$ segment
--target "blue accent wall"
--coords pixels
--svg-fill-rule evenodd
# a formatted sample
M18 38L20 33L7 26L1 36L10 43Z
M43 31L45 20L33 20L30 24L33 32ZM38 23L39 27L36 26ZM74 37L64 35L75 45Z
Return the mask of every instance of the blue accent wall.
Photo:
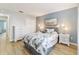
M77 21L78 15L78 9L79 8L76 7L72 8L60 11L52 13L46 14L47 15L40 16L36 18L38 22L38 19L49 20L50 19L57 18L58 22L58 24L60 24L64 23L69 26L70 30L69 32L72 38L71 40L70 38L70 42L77 43L77 23L78 19Z

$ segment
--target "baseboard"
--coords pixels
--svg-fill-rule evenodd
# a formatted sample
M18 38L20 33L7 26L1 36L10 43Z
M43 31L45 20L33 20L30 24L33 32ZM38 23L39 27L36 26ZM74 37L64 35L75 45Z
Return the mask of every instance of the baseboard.
M10 42L17 42L15 41L10 39Z
M12 40L10 40L10 42L15 42Z
M73 45L77 46L77 43L74 43L70 42L71 45Z
M10 39L9 39L10 42L14 41Z

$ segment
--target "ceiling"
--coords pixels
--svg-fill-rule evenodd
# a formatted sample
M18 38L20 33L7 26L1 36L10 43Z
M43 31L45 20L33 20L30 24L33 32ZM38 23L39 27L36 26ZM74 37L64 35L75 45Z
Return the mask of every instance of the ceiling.
M24 14L27 14L35 16L41 16L49 13L58 11L70 8L77 6L77 4L75 3L0 3L0 11L4 11L8 10L9 13L9 11L18 12L19 11L23 13L24 11Z

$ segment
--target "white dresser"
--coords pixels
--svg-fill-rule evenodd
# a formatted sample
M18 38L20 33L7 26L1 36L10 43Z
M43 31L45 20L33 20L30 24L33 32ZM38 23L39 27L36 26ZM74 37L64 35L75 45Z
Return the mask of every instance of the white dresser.
M69 47L70 43L69 40L70 42L70 36L71 35L67 34L60 33L59 36L59 43L63 43L68 45Z

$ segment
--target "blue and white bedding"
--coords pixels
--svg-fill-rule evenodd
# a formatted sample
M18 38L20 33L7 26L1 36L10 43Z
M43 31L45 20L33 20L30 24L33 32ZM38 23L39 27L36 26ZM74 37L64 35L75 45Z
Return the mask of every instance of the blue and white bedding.
M25 35L24 40L25 42L35 49L35 51L36 51L41 54L43 55L47 54L47 53L49 49L50 48L54 46L57 42L58 36L57 32L48 33L44 33L39 32L35 33L30 33Z

